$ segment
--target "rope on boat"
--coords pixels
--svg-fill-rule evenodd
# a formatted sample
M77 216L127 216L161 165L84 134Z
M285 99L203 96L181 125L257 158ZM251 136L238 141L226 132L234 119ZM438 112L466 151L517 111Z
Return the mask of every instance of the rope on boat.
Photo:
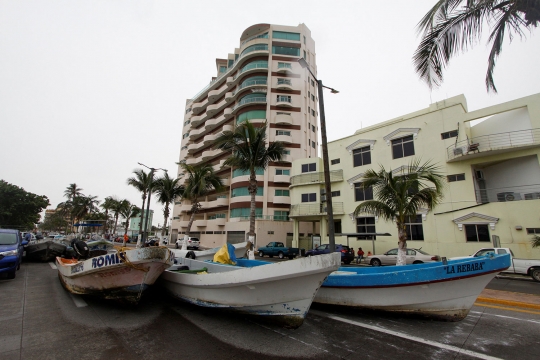
M114 247L118 252L119 254L123 253L124 254L123 258L121 255L120 257L126 266L133 268L133 269L142 271L147 273L149 271L149 267L148 270L141 266L138 266L132 263L129 259L125 252L125 251L130 250L132 250L132 248L119 246L114 246ZM146 274L145 277L146 279Z

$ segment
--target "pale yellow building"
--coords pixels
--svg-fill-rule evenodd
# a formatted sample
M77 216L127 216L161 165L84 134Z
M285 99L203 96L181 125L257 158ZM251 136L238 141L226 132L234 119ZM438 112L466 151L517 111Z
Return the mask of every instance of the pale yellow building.
M511 248L518 258L540 258L540 249L531 248L530 241L533 234L540 234L540 93L530 96L475 111L468 112L465 96L461 95L432 104L427 108L356 131L353 135L328 143L336 238L336 242L369 251L381 253L397 246L397 231L394 224L367 214L356 217L352 214L358 204L373 197L372 192L359 188L363 173L370 168L378 170L380 165L399 173L402 166L409 164L412 159L430 160L440 165L440 170L447 178L443 202L431 212L422 211L407 224L408 248L421 248L429 253L448 257L469 255L479 248L496 245ZM291 208L290 217L294 219L294 244L305 244L298 241L299 225L321 223L322 243L328 243L321 158L294 160L291 176ZM366 233L358 238L340 234ZM389 233L392 235L373 237L373 233Z
M316 74L315 44L310 31L303 23L297 26L286 26L267 24L257 24L248 28L241 34L237 48L224 58L216 59L216 71L210 83L187 101L182 132L179 161L193 165L210 162L227 187L220 193L212 193L201 201L201 211L197 214L190 233L200 238L202 246L211 247L222 245L227 241L233 243L245 240L249 227L250 196L247 190L249 175L222 165L230 154L213 148L213 141L225 131L232 131L237 124L247 120L259 126L268 121L267 144L277 141L284 142L286 151L281 162L270 163L267 169L257 174L258 190L256 198L256 245L265 245L270 241L292 241L292 222L289 218L290 199L289 192L291 164L295 158L317 157L318 142L318 103L316 81L298 63L298 58L304 58L310 65L312 71ZM174 205L171 232L173 241L181 234L185 234L191 213L189 201L178 202ZM183 176L181 167L178 176Z

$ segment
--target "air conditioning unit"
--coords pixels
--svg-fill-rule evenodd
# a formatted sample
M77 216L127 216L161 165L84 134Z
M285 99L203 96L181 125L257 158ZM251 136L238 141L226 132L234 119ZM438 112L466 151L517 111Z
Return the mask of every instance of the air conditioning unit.
M484 174L482 170L475 170L475 175L476 179L480 180L483 179L484 179Z
M524 199L527 200L540 199L540 192L536 192L534 193L530 193L524 194Z
M322 195L325 195L326 193L326 188L325 190L324 188L320 190L320 194Z
M500 202L504 202L521 200L521 196L520 193L508 192L503 192L501 193L497 193L497 200Z
M322 195L321 198L321 202L325 202L327 199L326 195Z
M463 155L463 148L461 147L456 147L458 148L454 148L453 151L453 152L455 156L459 155Z

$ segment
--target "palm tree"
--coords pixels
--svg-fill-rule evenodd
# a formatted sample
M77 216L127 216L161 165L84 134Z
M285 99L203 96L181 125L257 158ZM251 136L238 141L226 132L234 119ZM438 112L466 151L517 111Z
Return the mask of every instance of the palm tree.
M259 168L266 169L270 161L281 161L284 149L284 143L276 141L266 146L266 137L267 122L264 123L262 127L256 127L247 120L236 127L234 131L226 131L214 141L214 148L224 150L232 153L230 157L224 162L224 166L230 166L237 169L250 172L248 191L251 196L250 217L250 228L248 234L251 240L255 240L255 215L256 203L255 198L257 191L256 170Z
M167 228L167 222L170 214L169 205L178 197L183 196L184 188L180 183L180 178L172 179L166 171L164 176L155 180L154 192L157 196L157 201L164 205L163 211L164 219L163 227L161 232L161 236L163 237Z
M113 205L111 210L114 215L114 223L113 234L115 234L119 216L125 208L129 207L130 204L128 200L124 199L120 200L116 199L113 198Z
M58 204L56 211L58 213L63 217L69 217L70 221L66 226L66 233L70 233L70 226L72 231L73 229L73 201L67 200L69 201L63 202Z
M214 172L213 168L210 164L204 163L194 166L180 162L179 164L187 175L182 194L182 198L191 201L191 216L185 233L183 249L187 249L187 241L189 238L190 230L196 214L201 207L200 203L200 199L205 197L209 192L214 190L219 191L223 188L222 180Z
M538 247L540 247L540 236L536 235L533 235L532 240L531 238L531 243L533 248Z
M481 37L482 28L487 25L491 31L488 41L492 45L488 61L488 67L485 81L487 90L497 92L493 78L493 73L497 58L501 52L504 38L507 32L510 42L515 34L523 38L525 29L531 31L533 27L537 27L540 20L540 0L439 0L422 19L418 25L418 31L423 33L421 41L413 57L417 72L422 80L426 81L429 87L438 86L443 80L443 71L452 57L474 46Z
M150 175L150 174L141 169L137 169L132 172L136 175L135 176L127 179L127 184L132 186L140 192L142 196L142 204L140 217L138 241L138 246L140 240L142 236L143 218L145 211L145 205L147 196L153 185L153 180Z
M373 214L386 220L395 222L398 230L399 248L398 252L397 265L405 265L406 245L407 236L405 224L410 216L415 217L421 208L426 208L430 212L443 198L443 183L444 176L438 172L439 168L429 163L421 164L418 160L414 160L402 170L403 175L394 175L391 170L387 172L383 167L377 172L372 169L366 171L363 177L362 184L364 188L373 188L376 200L363 201L354 211L355 216L361 213Z
M97 210L97 206L99 203L96 196L90 196L81 195L77 196L73 199L73 205L72 214L74 219L80 222L84 218L88 215L93 213Z
M124 216L125 222L124 235L126 235L128 231L129 223L130 219L137 216L141 211L141 209L134 205L128 202L127 203L125 207L123 207L120 211L120 215ZM123 246L125 246L125 241L124 239Z
M72 183L66 188L64 192L64 196L69 200L73 201L75 198L83 195L81 191L83 190L82 188L78 188L76 184L77 183Z
M114 200L113 198L109 196L110 197L106 197L103 202L100 206L105 210L105 220L108 220L105 222L104 229L104 233L107 234L108 232L108 225L109 215L109 211L112 210L114 204Z

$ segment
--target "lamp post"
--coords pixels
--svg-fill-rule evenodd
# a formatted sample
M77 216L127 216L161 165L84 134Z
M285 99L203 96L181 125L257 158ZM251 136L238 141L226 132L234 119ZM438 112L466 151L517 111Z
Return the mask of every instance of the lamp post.
M141 244L137 243L137 247L140 247L144 245L147 238L148 221L149 217L149 210L152 191L153 181L153 175L156 170L162 170L166 172L168 171L166 169L158 168L152 168L145 165L141 163L138 163L138 164L147 168L150 169L149 179L148 199L146 212L145 215L145 221L143 229L143 233L141 237Z
M323 85L322 80L317 79L317 78L310 69L309 65L304 58L299 58L298 62L303 68L307 69L313 78L317 81L318 87L320 122L322 142L323 165L326 197L328 224L328 228L330 252L335 252L335 228L333 216L333 211L330 178L329 161L328 154L326 129L324 105L323 92L323 88L331 89L331 93L337 94L339 91Z

